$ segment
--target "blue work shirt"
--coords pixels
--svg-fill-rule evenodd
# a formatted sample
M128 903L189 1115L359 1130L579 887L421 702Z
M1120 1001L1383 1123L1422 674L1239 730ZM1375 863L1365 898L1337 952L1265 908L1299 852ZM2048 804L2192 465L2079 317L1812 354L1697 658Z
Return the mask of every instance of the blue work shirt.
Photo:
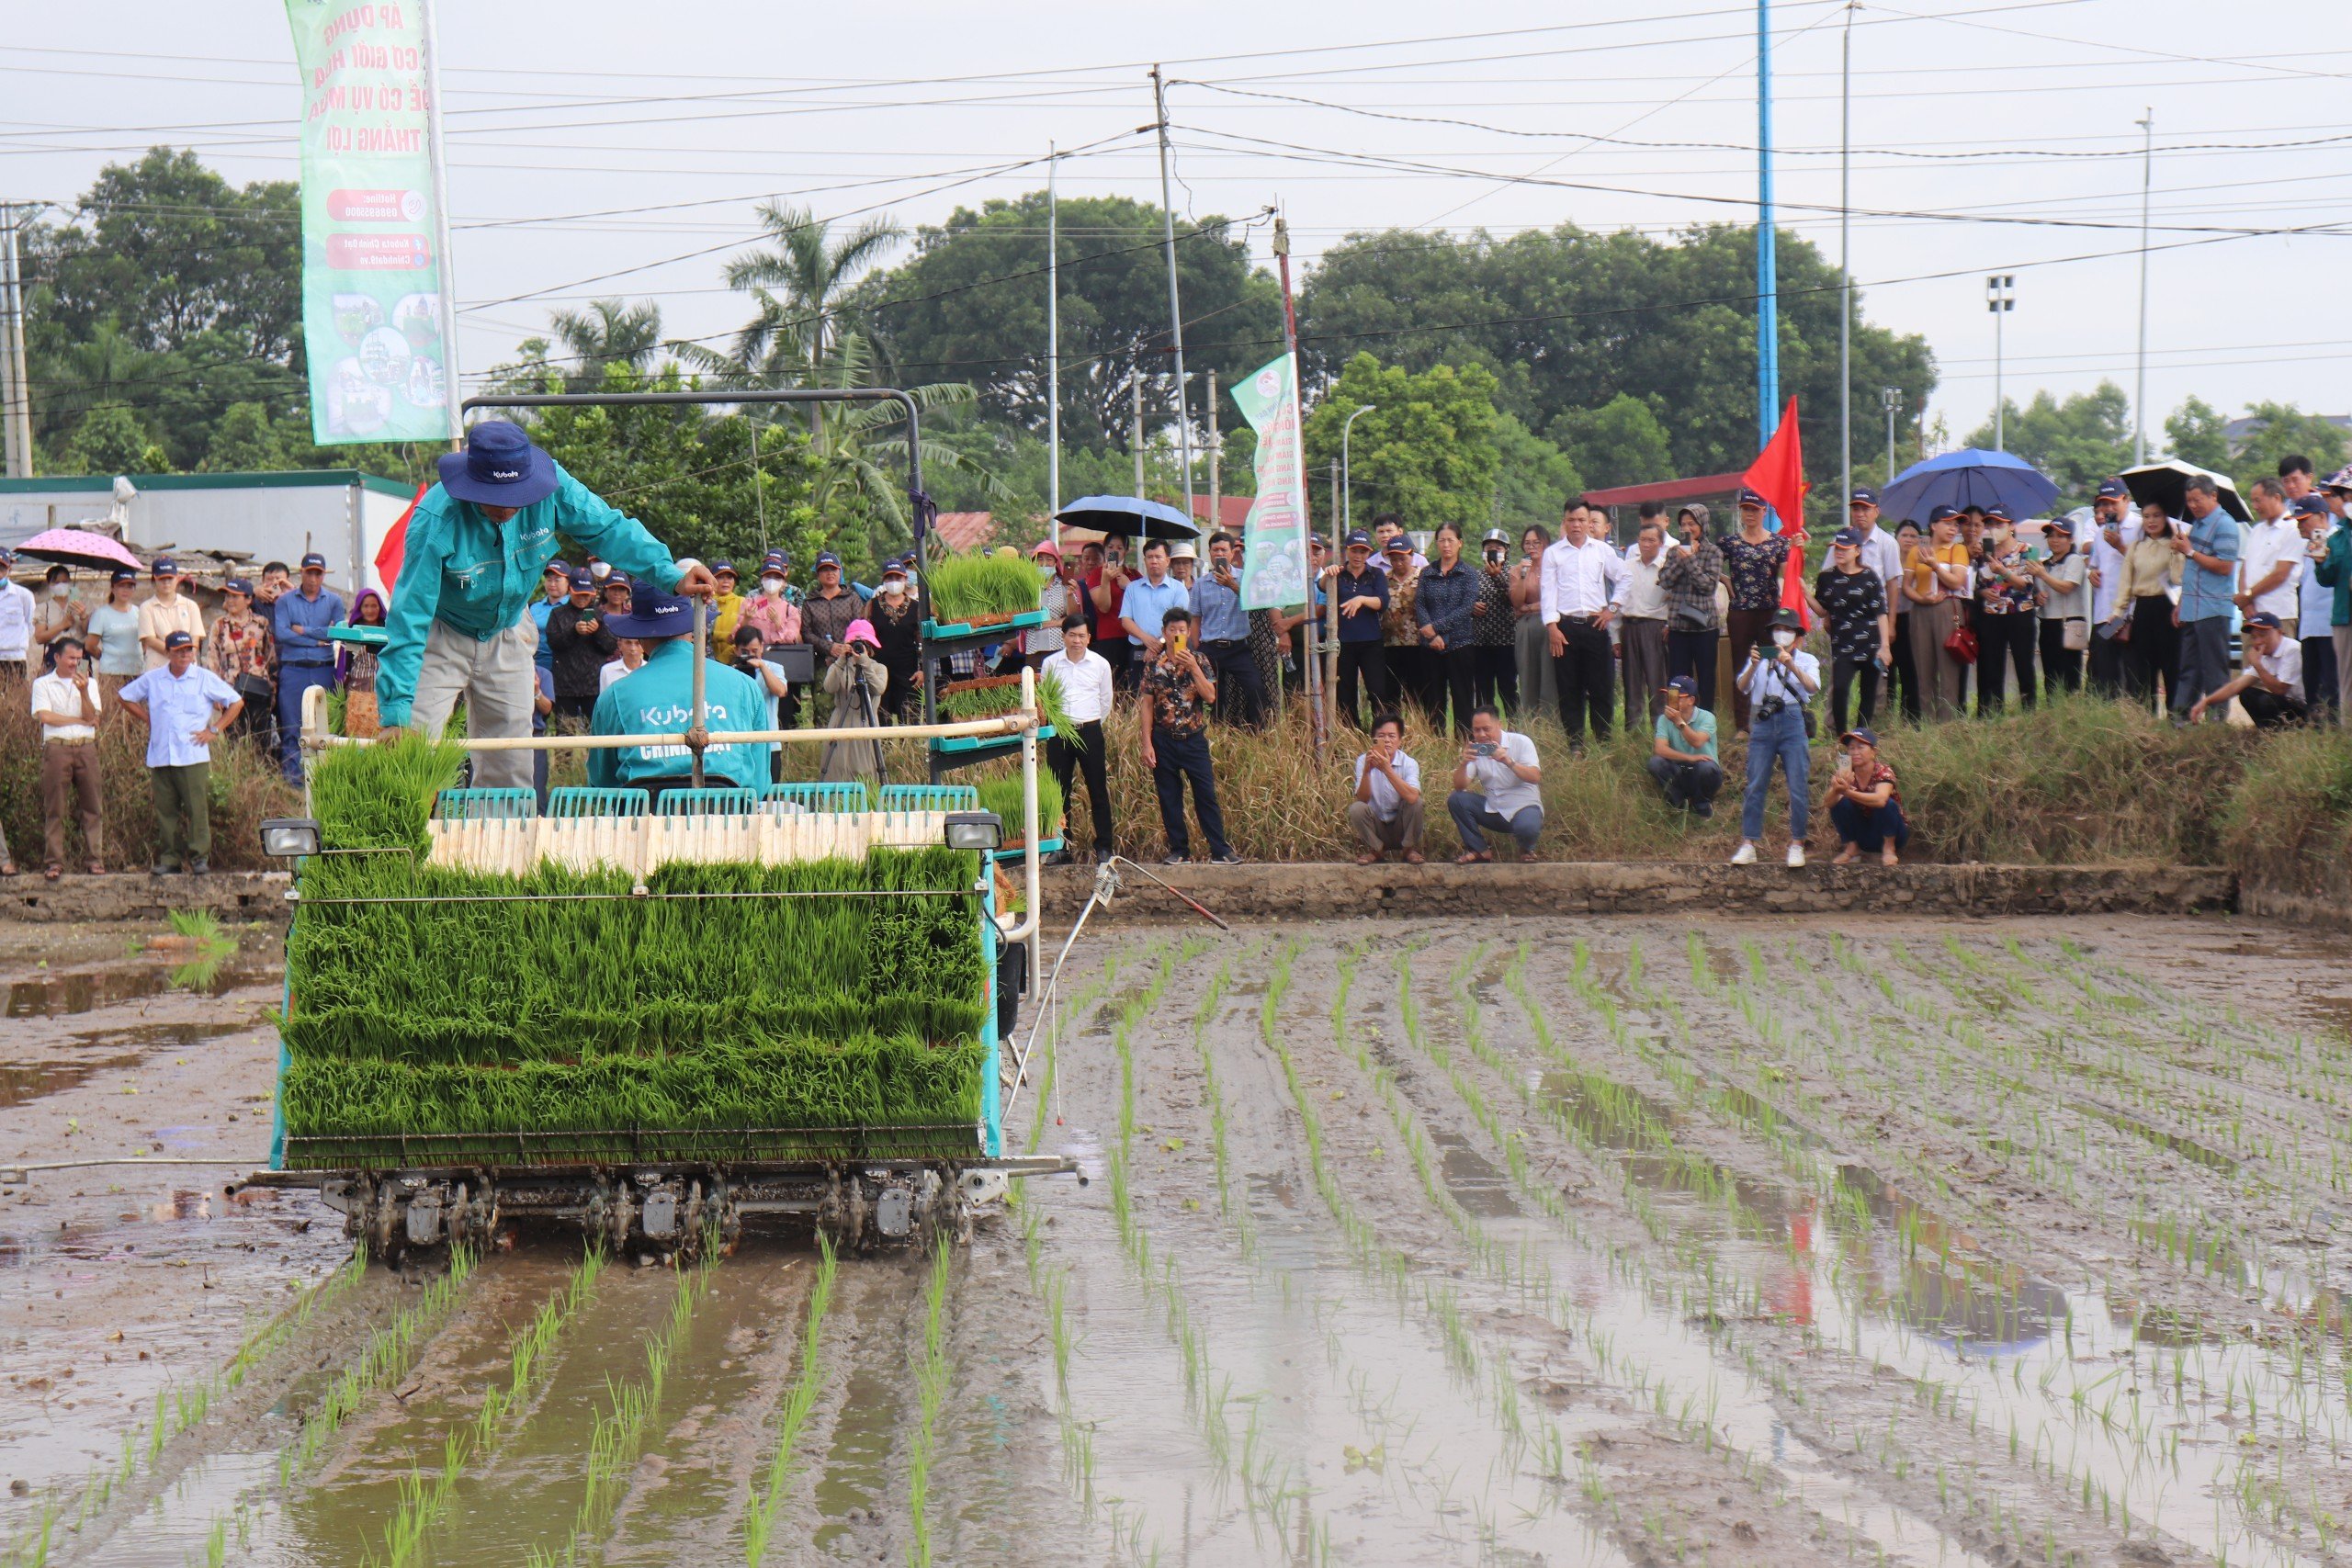
M2211 570L2191 560L2184 560L2179 615L2183 624L2233 615L2233 597L2241 547L2240 525L2217 505L2203 520L2191 525L2188 536L2192 552L2218 558L2222 564L2221 570Z
M121 687L116 700L139 703L148 710L149 727L146 763L151 768L179 767L209 762L209 744L193 739L198 731L217 727L218 714L240 703L238 694L215 673L192 661L184 674L175 677L167 664L148 671Z
M461 636L485 642L517 625L557 550L559 531L621 572L648 579L663 591L673 590L683 570L643 525L608 504L557 465L558 490L502 523L492 523L472 503L458 501L437 483L416 503L406 532L404 559L391 598L387 641L380 655L377 685L380 722L388 727L408 725L427 630L436 620Z
M1368 596L1377 599L1382 608L1387 605L1389 595L1387 575L1368 564L1361 574L1351 573L1344 565L1334 578L1332 594L1343 607L1353 598ZM1383 638L1380 610L1342 610L1339 617L1339 641L1344 644L1380 643Z
M674 638L652 648L643 666L614 682L598 699L592 718L592 734L684 734L692 724L693 649L690 638ZM767 729L767 694L758 682L730 666L705 660L706 728L714 735ZM685 776L692 772L692 753L682 744L590 750L587 768L589 784L598 787L624 787L654 779ZM767 743L723 743L716 739L705 750L706 774L714 786L763 787L770 782Z
M1196 619L1203 642L1241 641L1249 637L1249 615L1241 609L1238 587L1227 589L1216 581L1213 573L1197 578L1190 592L1190 606Z
M1158 637L1167 612L1179 607L1190 609L1190 592L1170 575L1155 587L1147 578L1138 578L1126 587L1120 607L1121 618L1132 620L1153 637ZM1128 639L1132 647L1142 648L1141 639L1131 633Z
M552 671L552 650L548 637L549 618L558 602L542 598L530 604L526 611L539 637L535 653L535 664L542 671Z
M344 601L334 591L322 588L316 599L306 598L298 588L287 591L276 601L272 614L272 628L281 662L289 665L332 664L339 645L321 635L327 629L344 623L346 614Z

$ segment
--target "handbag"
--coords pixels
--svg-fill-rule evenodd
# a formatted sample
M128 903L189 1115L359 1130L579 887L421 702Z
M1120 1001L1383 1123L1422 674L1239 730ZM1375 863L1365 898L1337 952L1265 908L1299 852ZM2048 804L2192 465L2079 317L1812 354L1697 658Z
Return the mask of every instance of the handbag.
M2062 626L2062 647L2066 650L2080 651L2089 649L2091 641L2091 626L2087 618L2070 617L2064 620Z
M1978 658L1979 643L1975 633L1963 623L1954 627L1943 642L1944 651L1956 661L1963 665L1973 665Z

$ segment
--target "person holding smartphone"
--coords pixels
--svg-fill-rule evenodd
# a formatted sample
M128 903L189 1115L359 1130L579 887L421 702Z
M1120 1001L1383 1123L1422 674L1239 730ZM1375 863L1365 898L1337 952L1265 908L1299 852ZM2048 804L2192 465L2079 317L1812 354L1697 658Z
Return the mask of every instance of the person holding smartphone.
M1747 866L1756 863L1771 775L1777 761L1783 773L1790 799L1790 837L1785 863L1793 870L1806 864L1805 845L1809 818L1809 755L1804 709L1822 684L1818 660L1798 647L1804 628L1795 611L1784 608L1774 614L1769 630L1770 642L1751 645L1735 684L1750 705L1751 720L1742 816L1742 837L1730 863Z
M1503 831L1512 838L1522 859L1532 854L1544 820L1540 791L1542 773L1535 747L1527 736L1504 729L1499 714L1490 705L1480 705L1472 711L1469 737L1453 773L1447 806L1464 846L1457 865L1491 863L1486 833Z
M547 636L552 655L556 717L577 728L594 715L600 693L602 666L617 653L618 639L606 626L598 581L583 570L571 574L569 602L550 613Z
M1137 711L1141 757L1153 774L1169 852L1162 863L1182 864L1189 862L1190 837L1183 811L1184 784L1191 782L1194 806L1215 864L1235 864L1242 863L1227 840L1216 791L1204 711L1216 698L1216 670L1193 640L1193 618L1189 609L1178 605L1168 608L1157 624L1156 654L1143 666ZM1162 552L1154 540L1154 556Z

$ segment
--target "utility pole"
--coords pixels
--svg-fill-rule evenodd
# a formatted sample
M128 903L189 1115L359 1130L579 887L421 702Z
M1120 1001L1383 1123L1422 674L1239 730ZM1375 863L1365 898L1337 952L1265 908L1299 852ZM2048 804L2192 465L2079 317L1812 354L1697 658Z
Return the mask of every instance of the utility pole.
M1169 130L1162 77L1157 63L1151 70L1156 111L1171 333L1174 363L1180 457L1182 473L1185 515L1193 516L1193 499L1191 445L1181 311L1170 190Z
M1217 373L1212 367L1206 373L1208 423L1206 432L1208 444L1209 490L1208 523L1212 531L1221 528L1221 433L1217 414Z
M1886 387L1882 389L1883 401L1886 421L1886 470L1883 483L1891 483L1895 476L1895 417L1900 399L1900 388Z
M1758 0L1758 209L1757 230L1757 292L1758 377L1759 446L1769 443L1775 432L1781 410L1778 373L1777 284L1770 71L1770 0Z
M2146 362L2149 286L2149 232L2153 162L2153 107L2149 106L2137 124L2143 130L2143 178L2139 278L2138 363L2134 403L2135 427L2135 464L2143 465L2147 459Z
M1140 375L1139 368L1131 367L1129 383L1131 408L1131 434L1130 442L1134 461L1136 499L1141 500L1145 495L1144 422Z
M1048 453L1049 519L1052 537L1058 547L1060 530L1059 519L1058 358L1057 210L1056 178L1057 164L1054 143L1049 141L1048 175Z
M1852 407L1850 344L1853 307L1850 257L1850 73L1851 29L1857 0L1849 0L1841 45L1841 131L1839 225L1840 249L1840 307L1839 341L1841 469L1846 504L1850 507L1853 489Z
M2014 275L1988 275L1986 281L1987 310L1994 314L1996 322L1996 394L1995 423L1996 450L2005 451L2005 399L2003 391L2004 333L2005 316L2014 308Z
M30 398L24 351L25 310L17 240L18 213L33 210L0 202L0 430L8 477L31 478L34 465L30 426Z

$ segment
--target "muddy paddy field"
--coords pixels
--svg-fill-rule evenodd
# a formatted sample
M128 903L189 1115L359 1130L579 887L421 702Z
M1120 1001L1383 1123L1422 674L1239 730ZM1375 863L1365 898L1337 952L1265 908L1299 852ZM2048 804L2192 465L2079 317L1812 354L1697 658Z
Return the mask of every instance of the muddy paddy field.
M639 1268L541 1236L447 1270L354 1268L338 1216L302 1193L223 1192L232 1165L45 1170L0 1197L0 1563L2322 1563L2352 1561L2352 947L2245 921L1667 921L1563 919L1115 933L1080 943L1006 1128L1009 1145L1077 1156L1088 1179L1035 1180L951 1255L825 1258L801 1239L754 1236L707 1269ZM278 978L269 931L205 974L131 947L138 931L1 927L0 1161L255 1158L267 1145Z

